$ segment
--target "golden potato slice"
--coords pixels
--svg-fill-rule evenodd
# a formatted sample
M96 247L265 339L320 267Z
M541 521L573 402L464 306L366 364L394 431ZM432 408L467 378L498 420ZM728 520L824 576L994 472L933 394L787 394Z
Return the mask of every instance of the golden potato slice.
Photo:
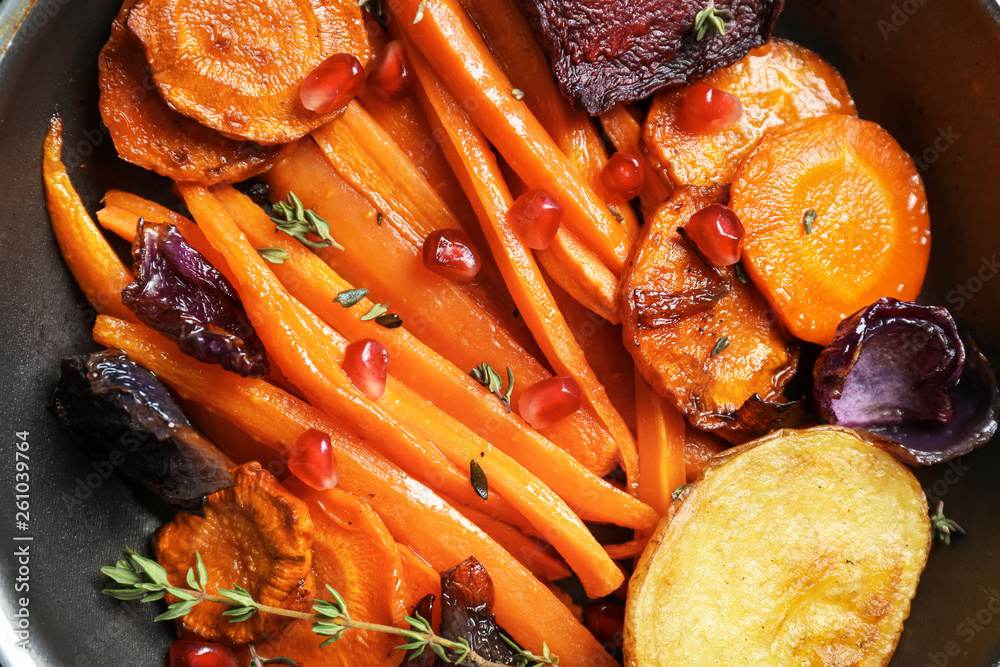
M772 667L812 665L865 667L886 665L894 651L931 544L931 529L924 492L908 469L889 455L843 427L819 427L801 431L782 431L715 456L704 474L667 513L645 551L629 587L625 629L625 663L631 667L680 667L728 665Z

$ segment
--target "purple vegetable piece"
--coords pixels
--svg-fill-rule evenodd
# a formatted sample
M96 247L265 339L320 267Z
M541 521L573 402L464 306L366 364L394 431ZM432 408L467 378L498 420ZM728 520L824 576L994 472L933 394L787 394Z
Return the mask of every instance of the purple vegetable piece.
M998 390L991 368L972 340L963 337L947 309L884 298L839 324L834 341L821 353L814 369L815 393L820 414L831 423L866 431L903 461L913 464L932 464L958 457L987 442L997 429Z
M122 290L123 304L135 313L141 321L176 341L181 351L203 362L216 363L244 377L262 377L268 374L269 366L263 344L250 321L236 292L228 280L185 240L174 225L153 223L141 219L132 250L135 281Z

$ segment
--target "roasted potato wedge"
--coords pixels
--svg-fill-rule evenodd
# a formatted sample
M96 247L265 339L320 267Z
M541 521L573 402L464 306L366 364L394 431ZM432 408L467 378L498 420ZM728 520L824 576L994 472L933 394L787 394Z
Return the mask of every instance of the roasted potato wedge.
M865 667L886 665L893 653L930 548L931 530L926 499L918 482L904 465L850 430L837 427L818 427L801 431L784 430L716 456L700 479L671 507L644 552L629 587L625 629L625 663L631 667L687 667L704 665Z

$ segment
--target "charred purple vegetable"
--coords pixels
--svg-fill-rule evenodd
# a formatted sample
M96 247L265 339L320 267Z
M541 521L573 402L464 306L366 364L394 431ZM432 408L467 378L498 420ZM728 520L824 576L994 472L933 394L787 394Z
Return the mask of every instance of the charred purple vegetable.
M175 341L183 352L203 362L216 363L244 377L262 377L268 374L269 366L263 344L253 327L232 284L186 241L175 226L141 220L132 251L135 262L132 270L136 280L121 291L123 303L143 322Z
M504 641L504 635L493 614L494 594L493 582L485 568L473 555L453 568L441 574L442 591L441 596L441 636L451 640L466 639L474 651L487 660L502 664L515 665L516 652Z
M521 7L531 20L542 44L549 54L554 72L564 94L594 115L606 112L617 104L644 98L665 87L689 83L742 58L752 49L768 41L784 0L588 0L519 0Z
M903 461L913 464L932 464L958 457L986 443L997 429L998 389L991 368L972 340L962 336L947 309L884 298L839 324L834 341L821 353L814 370L816 400L822 417L831 423L867 431Z
M235 484L230 471L234 463L194 429L167 389L152 373L131 361L120 351L108 350L64 359L61 366L61 376L49 407L79 447L97 462L110 465L147 486L165 501L185 511L200 511L207 495Z

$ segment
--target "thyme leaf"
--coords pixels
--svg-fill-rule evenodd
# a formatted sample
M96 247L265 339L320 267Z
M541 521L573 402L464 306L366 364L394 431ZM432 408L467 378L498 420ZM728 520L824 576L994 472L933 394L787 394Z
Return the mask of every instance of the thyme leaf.
M696 41L700 41L706 37L710 31L714 32L720 36L724 36L729 28L732 26L732 20L733 16L730 10L716 8L714 0L709 0L705 8L698 13L695 18L694 29Z
M719 354L729 347L730 341L727 335L723 335L722 337L718 339L710 354L713 357Z
M484 500L488 500L488 480L485 472L479 463L474 459L470 461L470 482L477 495Z
M285 201L274 204L273 209L279 217L271 217L278 231L284 232L309 247L317 248L322 247L333 247L341 251L344 247L337 243L330 234L330 224L313 210L305 208L301 201L294 193L290 191ZM309 239L308 234L313 234L322 240L318 242Z
M945 544L950 546L952 534L958 534L964 535L966 532L958 523L946 517L943 512L944 501L939 501L936 507L936 513L931 518L933 538L939 540Z

